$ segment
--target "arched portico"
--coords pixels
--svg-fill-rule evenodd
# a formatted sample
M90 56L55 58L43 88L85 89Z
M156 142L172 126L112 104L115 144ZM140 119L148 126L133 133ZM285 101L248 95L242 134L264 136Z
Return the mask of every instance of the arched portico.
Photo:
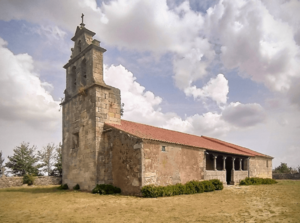
M211 179L218 179L225 184L239 184L240 180L245 179L248 175L248 157L238 155L221 153L206 151L205 154L205 170L204 179L208 180Z

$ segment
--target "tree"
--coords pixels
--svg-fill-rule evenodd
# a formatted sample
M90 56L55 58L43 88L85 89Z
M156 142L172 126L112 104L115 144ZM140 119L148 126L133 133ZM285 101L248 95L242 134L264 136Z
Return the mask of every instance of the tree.
M38 165L38 167L43 169L41 170L49 175L47 176L51 175L52 171L52 168L54 164L55 152L56 146L52 143L47 143L49 144L40 151L39 150L37 155L39 159L42 163Z
M54 165L55 167L52 172L51 175L56 176L62 176L62 145L61 142L57 148L56 147L55 163Z
M20 146L18 146L13 150L14 152L13 156L8 156L8 160L10 160L6 163L6 167L10 168L11 170L7 172L9 172L17 176L23 176L26 174L38 175L39 172L36 164L38 160L38 158L35 153L37 147L33 145L31 148L28 143L22 142Z
M0 151L0 178L4 173L4 169L3 171L4 168L4 164L3 166L4 160L4 158L2 158L2 151Z
M274 170L275 173L290 173L291 171L291 167L290 169L287 165L287 163L281 163L280 166L276 167Z

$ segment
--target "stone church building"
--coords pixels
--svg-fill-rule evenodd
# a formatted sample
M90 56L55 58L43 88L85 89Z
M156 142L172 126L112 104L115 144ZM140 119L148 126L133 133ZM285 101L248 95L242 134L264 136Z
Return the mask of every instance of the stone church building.
M106 84L103 79L103 54L106 50L100 46L100 42L92 37L96 34L89 30L81 23L72 39L74 43L70 60L64 67L66 71L66 82L65 99L62 103L63 123L63 184L67 183L70 188L79 183L81 189L90 191L98 184L111 184L121 188L123 194L139 195L142 186L151 184L160 185L166 185L186 182L192 180L220 179L224 184L236 184L246 177L257 177L272 178L272 157L254 151L246 148L213 138L188 134L133 122L121 119L121 103L120 90Z

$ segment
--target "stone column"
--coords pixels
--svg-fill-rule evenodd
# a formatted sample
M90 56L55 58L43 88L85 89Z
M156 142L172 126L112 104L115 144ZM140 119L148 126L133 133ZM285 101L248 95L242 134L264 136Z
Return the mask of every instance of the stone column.
M248 173L248 177L250 177L250 157L248 157L247 160L247 167Z
M235 163L234 162L236 158L232 157L232 170L235 170Z
M232 169L231 173L232 171L231 178L231 184L234 185L234 179L235 167L234 162L236 158L232 157Z
M225 172L226 168L226 158L228 157L224 156L223 157L223 169Z
M242 159L240 157L240 171L242 171Z
M216 172L217 168L216 163L217 156L214 155L213 158L214 156L214 169Z

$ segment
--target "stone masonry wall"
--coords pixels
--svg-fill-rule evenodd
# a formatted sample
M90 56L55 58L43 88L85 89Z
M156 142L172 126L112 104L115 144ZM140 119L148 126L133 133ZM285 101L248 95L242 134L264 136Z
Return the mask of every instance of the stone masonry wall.
M273 173L272 175L273 179L295 179L300 180L300 173L290 174L292 173Z
M226 169L225 171L221 170L223 171L216 170L218 171L210 170L206 170L204 176L204 180L219 179L223 184L227 184L226 179Z
M8 177L2 176L0 179L0 188L5 188L22 186L23 184L23 177ZM42 186L49 185L60 185L62 180L61 177L43 176L37 176L39 177L35 177L34 185L44 185Z
M268 178L272 178L272 159L270 158L261 157L255 156L257 157L251 157L249 161L249 177L253 177Z
M248 177L248 172L247 170L243 171L244 170L240 171L235 170L231 171L233 172L232 174L233 178L233 182L235 185L240 183L240 181L246 179L244 178Z
M119 130L113 129L110 131L103 133L103 150L98 154L102 154L99 156L98 177L98 183L110 183L122 189L122 194L133 195L140 195L141 184L141 144L138 143L142 140Z
M204 180L204 150L200 149L195 149L190 147L153 141L143 141L142 166L142 174L143 172L142 186L151 184L160 185L167 185L179 183L185 183L191 180ZM162 151L162 146L165 146L165 151Z

